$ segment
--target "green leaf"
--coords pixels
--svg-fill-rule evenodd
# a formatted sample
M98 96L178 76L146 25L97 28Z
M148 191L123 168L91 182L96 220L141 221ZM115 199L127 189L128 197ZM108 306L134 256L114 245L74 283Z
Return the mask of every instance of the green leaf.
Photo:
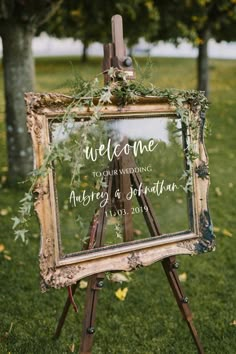
M17 230L13 233L15 233L15 240L18 240L16 239L21 238L24 243L25 243L27 242L26 237L26 233L29 231L26 229L19 229L21 230Z
M10 219L14 222L12 228L13 229L14 229L21 223L21 219L17 217L14 217Z
M106 87L104 91L101 94L99 101L101 103L112 103L111 100L112 95L111 90L109 87Z
M23 203L27 201L32 201L33 197L32 193L28 192L27 194L26 192L24 198L20 200L20 203Z

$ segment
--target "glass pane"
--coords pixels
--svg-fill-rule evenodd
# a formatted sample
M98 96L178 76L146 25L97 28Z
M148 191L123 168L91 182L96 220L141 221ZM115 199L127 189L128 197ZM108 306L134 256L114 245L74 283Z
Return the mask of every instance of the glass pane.
M118 119L99 121L94 125L84 122L68 123L64 129L60 123L51 123L52 141L58 143L58 148L62 150L64 156L68 155L67 159L60 164L59 160L55 165L56 186L58 198L59 215L62 246L62 252L65 254L87 249L90 241L90 247L94 246L95 240L91 238L91 225L94 216L104 211L105 217L103 221L104 229L102 245L112 245L143 238L148 238L152 235L174 233L189 229L189 224L187 214L187 196L182 187L186 183L182 178L184 171L184 158L180 120L163 117L156 118ZM159 231L152 225L150 214L153 209Z

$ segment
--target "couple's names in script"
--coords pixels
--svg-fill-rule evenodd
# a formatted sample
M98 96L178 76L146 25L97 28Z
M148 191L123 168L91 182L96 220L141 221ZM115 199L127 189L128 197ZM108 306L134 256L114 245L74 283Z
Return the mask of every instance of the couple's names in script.
M164 180L160 181L159 180L151 186L144 186L141 182L138 188L134 188L130 187L130 191L125 195L125 199L131 200L133 196L140 196L143 194L154 193L158 197L165 192L173 192L179 188L174 182L166 185ZM109 200L109 196L107 192L94 192L88 193L85 189L80 195L76 195L75 191L73 189L70 194L69 200L73 207L75 207L79 204L86 206L91 202L95 200L100 200L100 207L105 207ZM121 199L121 193L118 188L115 192L115 196L117 199Z

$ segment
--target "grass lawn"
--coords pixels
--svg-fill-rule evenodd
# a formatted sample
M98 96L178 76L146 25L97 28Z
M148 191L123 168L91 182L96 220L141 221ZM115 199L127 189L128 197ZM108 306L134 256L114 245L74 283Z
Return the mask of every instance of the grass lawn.
M236 151L235 134L236 108L235 94L236 90L236 61L211 60L211 87L210 98L211 104L208 114L211 132L206 142L210 160L211 181L209 204L217 238L217 252L195 257L178 256L180 264L179 274L186 273L187 278L183 285L194 316L194 322L206 352L210 354L236 354L236 259L235 254L236 244L235 189ZM75 300L79 308L78 315L71 310L59 341L51 339L66 296L66 289L51 290L44 294L40 293L39 282L38 253L39 249L39 229L36 219L32 227L32 236L28 246L23 245L20 241L14 242L11 218L15 215L18 201L22 196L23 191L20 186L13 189L7 189L4 185L7 168L5 144L5 127L3 119L3 97L0 89L0 165L1 197L0 212L1 231L0 236L0 353L29 354L53 353L58 354L78 352L85 291L81 289L76 293ZM132 281L121 285L106 281L104 290L99 295L95 337L93 349L93 354L191 354L197 352L186 324L182 319L160 264L156 263L148 268L142 269L132 274ZM37 91L65 92L66 81L73 77L72 71L76 70L86 78L91 78L101 71L101 59L91 59L87 64L81 65L78 58L64 58L36 59ZM189 89L196 88L195 70L195 61L191 59L162 58L153 60L151 80L156 86ZM128 293L125 301L119 301L115 296L115 291L120 287L128 286ZM0 88L2 88L2 67L0 73ZM141 67L145 65L145 60L140 60Z

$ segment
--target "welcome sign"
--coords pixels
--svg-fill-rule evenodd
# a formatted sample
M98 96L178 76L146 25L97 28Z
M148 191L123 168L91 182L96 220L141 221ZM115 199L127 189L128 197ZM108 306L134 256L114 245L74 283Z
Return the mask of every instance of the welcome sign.
M32 137L35 154L35 164L39 169L47 155L47 151L56 147L57 151L63 151L64 161L54 160L44 178L41 178L37 186L38 197L36 209L41 224L42 236L40 258L41 272L44 286L56 288L71 285L86 276L105 271L123 270L127 271L151 264L168 256L180 254L196 254L212 250L214 246L214 237L211 230L211 223L207 203L207 194L209 182L207 157L203 140L204 117L200 109L193 108L190 101L186 102L184 121L174 106L169 104L167 100L156 97L143 97L133 104L127 104L122 107L115 102L105 105L96 121L92 119L96 106L90 107L85 103L82 108L73 108L73 119L63 119L68 106L72 100L69 96L48 94L28 94L26 96L28 111L28 126Z

